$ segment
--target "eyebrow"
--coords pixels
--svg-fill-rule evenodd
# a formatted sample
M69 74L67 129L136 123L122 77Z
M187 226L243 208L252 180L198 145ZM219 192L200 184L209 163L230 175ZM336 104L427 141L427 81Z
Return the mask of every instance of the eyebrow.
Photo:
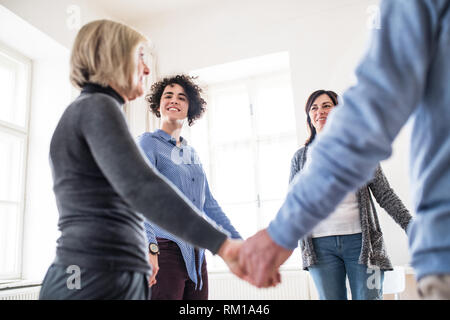
M322 105L327 104L333 104L333 103L329 101L326 101L322 103ZM312 104L312 106L318 106L318 104L314 103L316 104Z
M164 95L171 94L173 95L174 93L170 91L166 92L165 91ZM178 95L181 95L187 97L187 95L183 93L179 93Z

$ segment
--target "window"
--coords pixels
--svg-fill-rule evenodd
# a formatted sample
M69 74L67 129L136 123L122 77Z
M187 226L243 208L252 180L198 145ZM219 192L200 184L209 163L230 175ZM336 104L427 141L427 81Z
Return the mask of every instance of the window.
M269 73L241 80L235 80L217 84L209 85L205 91L207 95L208 111L191 129L192 144L199 154L211 186L211 192L244 239L251 236L260 229L267 227L278 211L287 193L291 159L298 146L297 141L293 100L290 76L287 70ZM228 269L220 258L212 256L207 250L208 271ZM297 251L284 265L294 264L296 268L300 268L301 262Z
M0 106L0 224L0 279L6 279L19 278L21 273L21 254L22 226L25 197L25 180L28 137L29 97L30 85L31 61L8 48L0 45L0 89L2 102Z

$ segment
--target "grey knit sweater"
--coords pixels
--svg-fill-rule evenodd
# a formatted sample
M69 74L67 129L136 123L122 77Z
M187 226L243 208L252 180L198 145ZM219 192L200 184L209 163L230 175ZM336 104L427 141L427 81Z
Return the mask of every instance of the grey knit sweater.
M368 184L357 191L357 195L362 233L362 247L358 263L371 267L375 266L383 270L392 270L393 268L386 251L382 233L371 194L372 193L378 203L405 231L412 217L402 202L390 186L380 166L378 166L373 179ZM302 254L303 264L303 269L308 271L308 267L318 262L314 249L311 236L307 236L299 241ZM299 149L294 155L291 162L290 183L298 172L302 170L306 162L308 147L306 146Z

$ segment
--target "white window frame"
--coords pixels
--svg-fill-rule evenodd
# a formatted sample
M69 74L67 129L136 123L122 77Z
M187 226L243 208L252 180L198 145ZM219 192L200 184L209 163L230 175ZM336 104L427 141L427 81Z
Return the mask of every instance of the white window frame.
M258 144L269 141L273 139L285 139L283 138L293 139L297 143L297 134L295 124L292 132L278 135L273 134L264 136L258 136L256 127L258 126L258 119L252 111L252 107L257 107L254 100L255 95L253 92L258 82L263 79L280 76L286 76L290 78L289 70L283 70L240 79L218 83L216 83L203 89L206 94L206 101L212 102L211 92L232 86L231 84L245 85L249 98L249 110L252 114L252 135L251 140L246 141L242 141L242 144L247 144L253 149L252 154L256 160L254 169L255 175L255 199L251 201L242 201L230 203L225 203L218 199L219 205L240 205L252 203L256 204L256 214L255 229L260 230L267 227L267 223L264 219L262 208L262 202L279 201L282 203L285 195L278 199L261 199L261 193L259 181L259 166L260 162L258 152ZM208 139L208 145L209 159L207 168L205 168L209 177L209 183L212 187L213 194L216 181L214 166L215 166L215 153L212 147L212 139ZM288 260L284 269L297 268L301 268L301 263L298 248L292 257ZM209 108L205 116L207 122L208 134L210 137L211 133L210 128L212 124L214 115L214 109L213 104L208 103ZM226 267L217 261L217 266L213 261L209 261L210 267L208 272L221 272L228 271ZM288 176L286 176L286 193L288 189ZM295 117L295 110L293 110L292 116ZM239 232L239 226L235 225L236 228ZM283 165L289 166L290 162ZM226 145L226 143L220 143L220 145ZM292 155L296 151L293 150ZM274 216L277 213L273 212Z
M254 99L255 95L253 92L259 80L279 76L287 76L289 71L283 71L281 72L275 72L242 79L231 82L244 85L249 95L249 112L251 113L252 121L252 136L250 141L243 141L242 144L248 144L253 150L253 155L256 160L254 169L255 173L255 186L256 198L250 202L255 203L259 203L257 206L257 217L256 228L259 230L267 226L263 222L261 210L261 202L266 201L282 201L284 198L274 199L261 199L261 194L259 180L259 166L260 162L258 159L258 144L269 141L275 138L280 139L286 138L289 139L297 139L297 135L295 130L287 134L263 136L263 137L257 135L258 119L253 113L252 108L257 107ZM209 174L211 178L210 184L213 185L216 183L216 178L214 175L215 154L210 145L209 149L210 157ZM214 115L214 108L209 108L207 115L208 126L211 126L211 120ZM230 82L215 84L212 89L230 86ZM248 201L246 202L226 203L234 205L248 203ZM208 139L208 140L211 145L211 139ZM288 175L285 180L288 181ZM226 145L224 143L220 145Z
M16 250L14 271L10 273L0 273L0 280L5 280L20 279L22 275L23 245L24 220L26 200L26 192L27 168L29 141L30 105L32 77L32 61L28 58L16 51L5 45L0 42L0 54L3 54L23 65L26 69L26 96L25 119L24 127L19 125L0 120L0 132L16 136L23 139L24 143L24 148L22 156L21 178L20 185L20 197L18 201L7 201L0 199L0 204L13 204L18 205L19 209L18 213L19 215L16 226ZM4 253L0 251L0 256L4 257Z

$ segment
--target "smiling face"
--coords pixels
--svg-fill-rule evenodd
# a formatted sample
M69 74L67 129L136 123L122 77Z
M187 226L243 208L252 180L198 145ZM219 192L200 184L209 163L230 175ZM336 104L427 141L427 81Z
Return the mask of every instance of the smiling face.
M308 112L312 124L318 133L323 130L327 120L329 113L335 106L331 98L327 94L323 94L317 97L311 106L309 113Z
M188 117L189 101L187 95L183 87L178 84L168 84L165 88L161 97L159 111L161 115L162 121L171 121L184 120Z

